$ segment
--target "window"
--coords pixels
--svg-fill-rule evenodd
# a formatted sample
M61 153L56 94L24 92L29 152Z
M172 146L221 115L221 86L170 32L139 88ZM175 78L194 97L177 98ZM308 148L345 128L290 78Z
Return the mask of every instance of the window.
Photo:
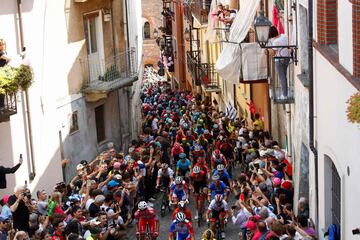
M99 15L98 13L95 13L91 14L85 15L84 20L84 30L86 42L87 50L88 54L96 53L98 51L98 47L97 40L98 42L97 35L97 25L96 21Z
M97 142L99 143L105 140L106 139L105 134L105 129L104 112L104 105L101 105L95 108L95 120L96 128Z
M318 42L321 44L325 44L329 46L331 50L337 52L338 34L338 0L317 0L317 24Z
M332 187L331 191L332 197L332 220L333 224L338 224L340 227L341 219L341 179L337 171L336 167L333 162L331 167L332 171Z
M70 124L69 133L71 134L79 130L78 121L78 111L74 111L71 115L70 119L70 123L69 126Z
M325 154L324 159L325 166L324 173L324 186L325 200L323 204L324 208L325 218L325 227L327 228L332 224L336 224L341 226L341 178L335 165L331 158Z
M145 22L144 25L144 39L150 39L150 26L149 22Z

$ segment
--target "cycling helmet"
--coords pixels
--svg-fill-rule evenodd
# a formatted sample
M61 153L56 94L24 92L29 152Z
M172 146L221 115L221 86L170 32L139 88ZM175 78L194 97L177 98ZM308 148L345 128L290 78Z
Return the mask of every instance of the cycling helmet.
M179 156L180 159L182 159L186 158L186 154L184 153L180 153Z
M216 194L214 199L215 199L216 202L222 202L223 198L224 197L220 194Z
M219 154L220 156L220 152L217 148L214 152L214 154L218 156Z
M219 175L215 174L217 175L213 175L212 178L212 180L215 181L220 179Z
M193 169L193 172L196 174L200 173L201 170L199 166L195 166Z
M163 168L167 169L168 168L168 164L166 163L164 163L160 166Z
M138 204L138 209L140 209L142 211L146 209L147 207L147 203L144 201L140 201Z
M214 129L217 129L218 127L217 123L216 125L215 123L213 126Z
M195 144L194 150L197 151L201 151L201 146L197 144L196 146Z
M175 179L175 184L177 185L182 184L182 178L179 176L178 175Z
M186 219L186 217L184 213L183 212L179 212L175 215L177 216L175 217L178 222L184 222Z
M223 171L225 168L223 164L219 164L218 166L217 164L217 170L219 171Z
M185 201L181 201L178 203L178 207L183 208L184 208L187 202Z
M182 130L178 130L177 134L180 135L182 135Z

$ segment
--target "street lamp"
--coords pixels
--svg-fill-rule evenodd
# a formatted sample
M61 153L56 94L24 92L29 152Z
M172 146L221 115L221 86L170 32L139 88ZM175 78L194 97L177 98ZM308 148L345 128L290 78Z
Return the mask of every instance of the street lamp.
M259 13L261 15L257 17L254 22L254 26L256 35L256 39L259 44L261 48L265 48L268 42L269 38L269 31L272 24L267 17L264 16L264 11L262 8Z

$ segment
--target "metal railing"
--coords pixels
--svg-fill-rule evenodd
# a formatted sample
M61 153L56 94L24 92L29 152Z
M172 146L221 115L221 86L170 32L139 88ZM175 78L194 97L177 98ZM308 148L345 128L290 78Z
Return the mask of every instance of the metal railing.
M205 87L206 90L216 91L220 91L219 84L219 75L215 68L215 64L206 63L202 63L200 69L200 78L201 76L202 83Z
M0 94L0 122L7 121L8 121L10 116L16 114L17 112L17 108L16 93L10 93L12 94L6 93L4 94Z
M120 53L119 53L107 60L101 59L97 56L88 56L88 58L84 60L80 60L83 68L84 74L87 80L84 87L93 87L100 84L107 82L111 82L120 81L123 79L130 78L136 76L137 72L136 52L134 48Z

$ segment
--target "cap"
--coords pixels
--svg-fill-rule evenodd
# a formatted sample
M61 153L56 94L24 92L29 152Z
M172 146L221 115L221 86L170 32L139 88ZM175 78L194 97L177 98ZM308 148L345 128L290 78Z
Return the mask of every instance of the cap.
M253 230L257 229L256 228L256 223L253 221L247 221L245 226L246 226L247 229L252 231Z
M120 164L121 166L120 162L115 162L113 165L113 167L117 169L120 168Z
M9 220L9 218L4 216L0 216L0 222L3 222Z
M122 176L120 174L116 174L114 177L114 179L118 180L122 180Z
M281 179L277 177L274 177L272 180L273 184L275 187L280 185L281 183Z
M281 185L282 188L284 189L291 190L292 186L292 183L289 181L284 181Z
M78 164L76 168L77 171L81 170L85 167L81 164Z
M104 202L105 200L105 196L103 195L97 195L95 198L95 202L98 203Z
M89 163L85 160L81 160L80 163L81 164L84 166L85 166Z
M4 194L3 199L4 204L7 204L9 199L9 195L5 195Z
M112 180L108 183L108 187L111 188L116 187L120 185L117 181L113 180Z

